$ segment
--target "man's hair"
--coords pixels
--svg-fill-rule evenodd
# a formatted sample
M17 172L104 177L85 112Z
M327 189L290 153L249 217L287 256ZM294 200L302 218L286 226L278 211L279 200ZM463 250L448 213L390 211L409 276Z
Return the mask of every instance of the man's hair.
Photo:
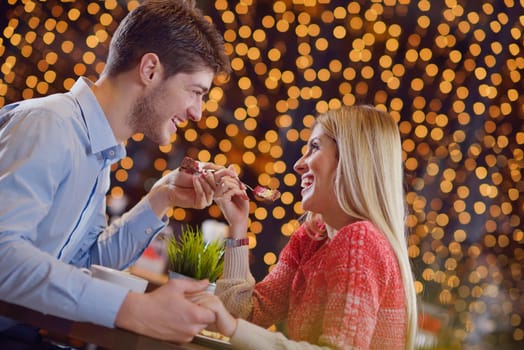
M190 0L147 0L133 10L123 19L112 38L104 74L112 76L128 71L139 63L143 55L147 53L156 53L165 69L164 79L178 73L192 73L204 68L209 68L216 73L230 73L229 59L224 51L224 45L223 38L214 26Z

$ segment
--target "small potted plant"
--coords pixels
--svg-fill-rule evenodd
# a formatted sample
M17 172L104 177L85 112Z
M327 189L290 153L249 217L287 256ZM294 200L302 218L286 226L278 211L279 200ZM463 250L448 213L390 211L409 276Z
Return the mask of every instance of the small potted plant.
M166 247L168 258L167 264L170 278L179 278L208 279L211 285L209 290L214 290L214 286L216 281L221 275L223 268L224 241L221 239L217 239L210 241L206 241L202 232L199 227L194 228L186 224L182 229L180 237L173 237L168 239Z

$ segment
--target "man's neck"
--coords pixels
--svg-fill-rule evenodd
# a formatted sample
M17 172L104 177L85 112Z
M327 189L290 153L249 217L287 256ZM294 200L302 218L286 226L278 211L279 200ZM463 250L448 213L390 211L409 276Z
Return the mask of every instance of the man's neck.
M129 124L129 116L133 107L133 103L136 99L138 88L126 73L115 77L109 77L101 76L91 88L101 107L112 129L116 139L120 144L132 136L133 132Z

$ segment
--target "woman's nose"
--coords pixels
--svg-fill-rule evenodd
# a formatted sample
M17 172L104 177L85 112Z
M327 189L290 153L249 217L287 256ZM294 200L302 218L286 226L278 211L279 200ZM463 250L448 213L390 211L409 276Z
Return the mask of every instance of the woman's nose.
M295 171L296 172L300 174L304 173L307 167L304 161L304 157L302 157L296 161L293 167Z

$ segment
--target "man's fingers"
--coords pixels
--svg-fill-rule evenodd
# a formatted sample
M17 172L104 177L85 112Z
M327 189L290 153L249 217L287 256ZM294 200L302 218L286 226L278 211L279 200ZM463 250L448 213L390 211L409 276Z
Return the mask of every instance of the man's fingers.
M213 198L214 192L205 178L199 176L195 176L193 180L193 184L195 192L195 196L193 206L197 209L201 209L211 205Z

